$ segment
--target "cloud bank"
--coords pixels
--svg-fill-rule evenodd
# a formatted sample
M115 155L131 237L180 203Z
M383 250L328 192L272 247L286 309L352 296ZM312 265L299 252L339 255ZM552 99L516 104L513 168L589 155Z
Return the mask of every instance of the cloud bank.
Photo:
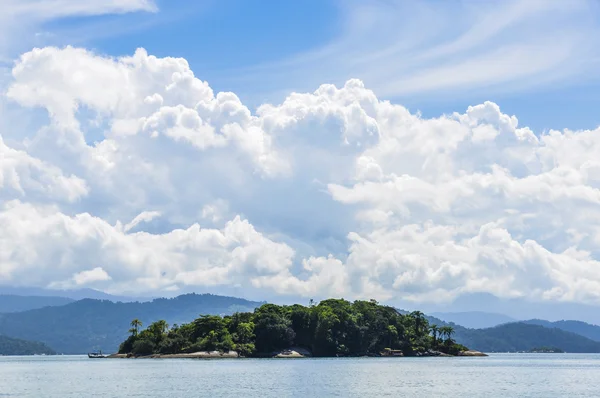
M5 127L0 136L0 283L54 287L92 287L115 293L140 294L235 286L242 290L258 289L266 293L317 298L331 296L388 300L439 301L474 292L489 292L499 296L596 303L600 301L600 130L533 132L490 102L469 107L466 111L427 120L399 105L381 100L359 80L349 80L341 87L324 84L311 93L291 93L281 104L264 104L252 112L234 93L214 93L208 83L196 78L185 59L153 57L141 48L130 57L110 58L79 48L44 48L24 53L15 64L6 97L40 124L33 132Z

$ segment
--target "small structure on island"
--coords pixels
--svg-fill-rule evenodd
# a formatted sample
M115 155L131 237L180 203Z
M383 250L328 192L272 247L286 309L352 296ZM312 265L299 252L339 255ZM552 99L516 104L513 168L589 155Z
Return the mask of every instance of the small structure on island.
M381 356L382 356L403 357L404 355L402 351L403 350L396 350L388 348L385 348L384 351L381 352Z

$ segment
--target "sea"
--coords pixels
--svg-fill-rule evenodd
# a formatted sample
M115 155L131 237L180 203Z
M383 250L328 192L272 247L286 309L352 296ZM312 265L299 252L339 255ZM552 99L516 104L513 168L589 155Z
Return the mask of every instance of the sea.
M486 397L600 397L600 354L492 354L488 357L424 358L350 358L304 359L89 359L84 356L56 356L0 357L0 397L262 397Z

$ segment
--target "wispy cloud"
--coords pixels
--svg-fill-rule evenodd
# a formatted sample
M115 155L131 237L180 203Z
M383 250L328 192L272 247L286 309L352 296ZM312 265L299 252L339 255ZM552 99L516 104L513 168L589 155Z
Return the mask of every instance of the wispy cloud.
M584 79L595 77L600 53L600 25L599 21L600 9L597 3L586 0L560 1L450 2L419 2L374 0L370 2L346 1L340 3L343 27L337 38L321 47L280 61L244 69L236 73L237 78L264 82L275 91L284 87L296 89L309 89L327 80L338 84L348 78L357 77L363 80L381 96L391 97L448 92L482 90L512 90L528 88L571 78Z
M154 0L87 0L83 1L63 0L0 0L0 51L0 63L11 63L18 53L29 50L31 46L45 44L53 35L41 29L45 23L61 18L105 15L110 14L121 14L133 12L157 12L158 8Z

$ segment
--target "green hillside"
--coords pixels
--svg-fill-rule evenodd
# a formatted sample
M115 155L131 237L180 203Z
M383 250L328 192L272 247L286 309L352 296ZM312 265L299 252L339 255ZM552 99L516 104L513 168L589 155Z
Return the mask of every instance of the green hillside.
M543 326L549 328L556 328L581 335L595 341L600 341L600 326L594 325L580 321L566 320L552 322L544 320L536 319L531 319L533 320L523 321L523 323L533 324Z
M439 325L450 325L454 327L455 333L454 337L457 342L473 349L485 352L508 352L529 351L537 347L554 347L570 353L600 353L600 342L594 341L581 335L554 327L548 327L520 322L505 324L490 328L480 329L469 329L455 324L447 323L433 317L428 317L429 323Z
M31 340L44 342L55 349L58 353L71 354L81 354L96 349L100 349L106 352L116 351L120 342L127 337L127 331L122 328L134 318L139 318L145 325L164 318L171 324L188 322L203 314L226 315L236 312L251 311L262 304L238 298L210 295L187 294L171 299L156 299L150 302L116 303L106 300L83 299L63 306L42 308L18 313L0 314L0 334Z
M26 355L43 354L50 355L56 353L50 348L42 343L12 338L6 336L0 335L0 355Z

